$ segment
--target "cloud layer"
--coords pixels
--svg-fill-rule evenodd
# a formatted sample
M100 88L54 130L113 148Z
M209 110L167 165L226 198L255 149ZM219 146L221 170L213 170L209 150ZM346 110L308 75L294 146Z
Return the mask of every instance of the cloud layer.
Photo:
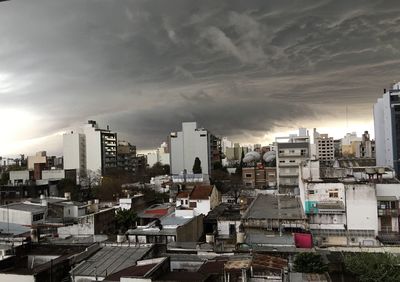
M0 7L0 110L24 111L36 120L34 127L18 134L13 140L3 131L0 136L4 143L50 135L62 129L94 118L118 131L121 135L144 149L152 148L161 142L170 131L179 129L181 121L197 120L201 125L219 134L242 140L255 140L269 133L310 123L320 126L333 119L343 120L344 106L350 108L352 120L371 120L371 104L381 95L383 88L400 79L400 7L396 1L230 1L176 1L42 0L26 1L3 2Z

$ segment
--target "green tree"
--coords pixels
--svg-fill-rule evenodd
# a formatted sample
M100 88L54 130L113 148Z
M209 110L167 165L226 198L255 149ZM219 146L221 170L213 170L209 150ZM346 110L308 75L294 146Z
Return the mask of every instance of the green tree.
M327 271L328 269L327 265L323 262L321 255L315 253L308 252L304 253L300 253L295 257L294 264L294 269L296 272L311 273L323 273Z
M147 168L146 170L146 174L151 177L153 177L161 175L166 175L170 173L170 169L169 165L164 165L159 162L156 162L151 168Z
M359 281L390 281L400 281L400 259L399 257L389 253L356 253L352 254L346 254L344 257L344 262L346 270L356 275Z
M197 157L196 156L194 163L193 168L192 170L194 174L200 174L202 173L201 162L199 158Z
M136 218L136 213L132 210L123 210L121 209L117 211L115 218L116 226L116 230L118 230L122 233L124 233L129 229L134 227L135 226Z

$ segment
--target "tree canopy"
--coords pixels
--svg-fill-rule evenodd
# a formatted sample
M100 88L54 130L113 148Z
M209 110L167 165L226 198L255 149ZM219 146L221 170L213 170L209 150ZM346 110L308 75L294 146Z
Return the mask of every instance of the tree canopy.
M199 158L197 157L196 156L194 163L193 168L192 170L194 174L200 174L202 173L201 162Z
M116 229L120 231L121 233L125 233L128 229L133 228L135 225L136 218L136 214L134 211L125 209L121 209L119 210L118 210L115 217L116 225Z
M305 253L300 253L296 255L294 262L294 269L296 272L309 273L323 273L327 271L327 266L323 261L321 255L315 253L307 252Z
M399 257L389 253L355 253L353 254L346 254L344 258L344 263L347 271L352 273L357 276L360 281L377 281L375 282L384 281L400 281L400 259Z

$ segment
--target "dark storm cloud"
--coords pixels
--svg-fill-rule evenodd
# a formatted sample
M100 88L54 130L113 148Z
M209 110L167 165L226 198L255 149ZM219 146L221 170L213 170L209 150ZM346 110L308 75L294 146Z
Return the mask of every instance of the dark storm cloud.
M371 105L381 93L382 88L399 78L400 42L400 7L396 1L180 1L41 0L30 1L8 1L0 6L0 82L10 87L0 86L0 108L22 108L42 116L42 123L35 129L34 136L45 135L62 128L93 118L110 125L124 136L131 137L140 148L150 148L161 142L171 129L179 129L181 121L194 120L221 135L244 136L248 140L274 130L278 127L295 127L308 120L322 121L341 117L336 113L346 105L353 105L353 113L361 119L370 119Z

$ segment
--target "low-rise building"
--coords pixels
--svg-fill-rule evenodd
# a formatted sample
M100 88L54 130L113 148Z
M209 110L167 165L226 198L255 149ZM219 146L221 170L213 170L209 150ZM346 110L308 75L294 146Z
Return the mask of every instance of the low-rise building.
M276 167L253 166L251 167L242 167L242 176L243 184L247 187L251 188L264 189L275 189L277 184Z
M138 226L134 229L127 230L128 240L133 243L160 243L165 244L169 242L189 242L198 241L203 233L203 215L196 216L192 217L188 216L189 217L177 216L174 212L143 226Z
M137 261L153 257L154 249L152 244L138 246L125 244L120 245L103 245L91 256L77 265L69 272L73 282L99 281L103 280L108 276L118 272L128 267L136 265Z
M310 228L316 242L321 245L377 245L376 237L378 233L377 201L375 183L369 181L361 178L362 172L353 173L354 168L342 168L321 166L321 162L317 160L304 162L301 167L299 180L300 186L300 197L302 201L305 212L309 218Z
M90 235L107 234L114 233L115 229L115 208L107 208L99 211L81 216L76 219L78 223L64 226L57 228L58 235L61 237Z
M220 194L216 187L211 185L196 185L190 193L184 191L179 193L176 198L176 207L190 208L194 210L196 215L201 214L207 215L210 211L220 203Z
M32 225L40 223L44 223L47 215L47 206L45 205L28 203L26 202L22 202L18 203L13 203L6 205L0 207L0 222L6 222L28 226L32 226Z
M265 232L269 233L302 230L308 230L308 221L303 209L302 204L299 198L294 196L282 195L258 194L257 196L250 205L242 217L242 223L246 233L259 232Z

